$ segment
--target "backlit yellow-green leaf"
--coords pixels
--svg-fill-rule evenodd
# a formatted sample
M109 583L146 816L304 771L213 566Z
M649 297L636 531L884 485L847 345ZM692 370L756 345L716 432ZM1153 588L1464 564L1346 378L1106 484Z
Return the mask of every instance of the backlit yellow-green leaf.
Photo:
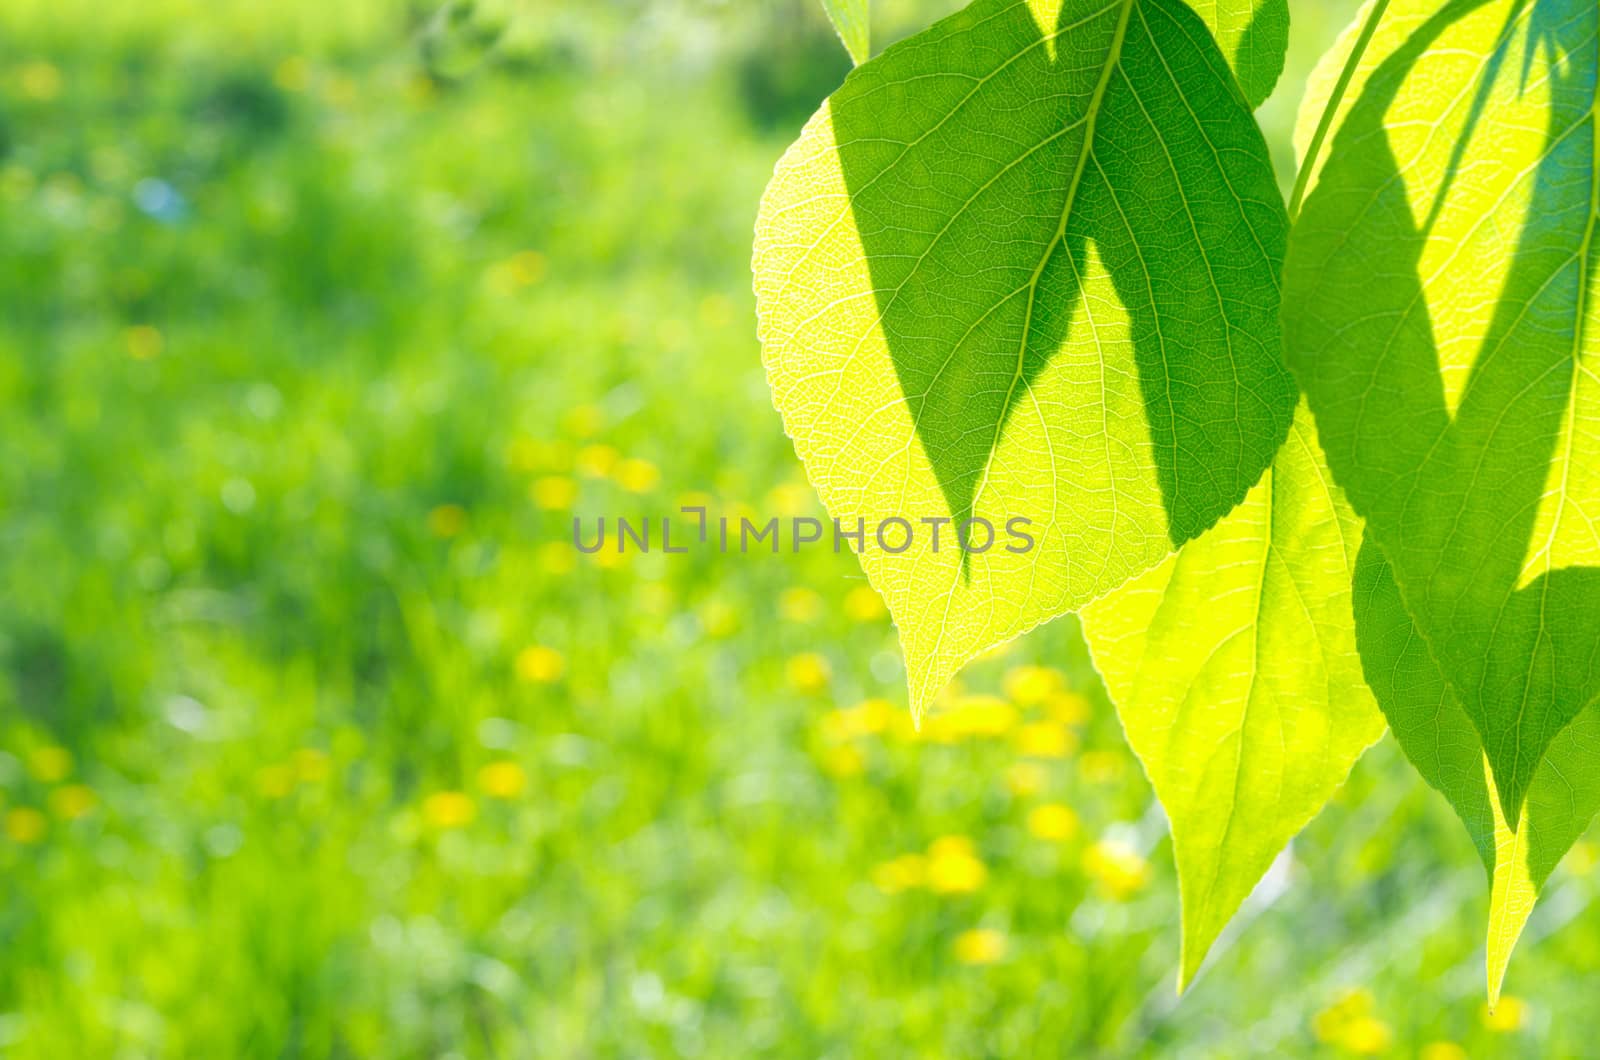
M1289 840L1318 813L1364 750L1382 734L1384 724L1361 675L1350 593L1361 526L1331 481L1307 413L1303 408L1273 466L1238 509L1166 562L1083 611L1084 633L1128 735L1167 813L1174 842L1182 905L1181 986L1192 980L1214 940Z
M1332 468L1392 570L1401 596L1453 694L1481 737L1507 818L1520 820L1523 800L1551 741L1600 694L1600 393L1595 288L1600 185L1595 128L1600 59L1600 5L1587 0L1394 0L1384 14L1351 84L1326 160L1295 227L1285 281L1285 348L1307 394Z
M1409 616L1389 563L1376 543L1367 542L1358 561L1356 604L1358 640L1370 685L1403 751L1428 783L1444 795L1461 818L1489 874L1491 888L1486 947L1490 1002L1498 997L1510 956L1547 878L1600 808L1600 708L1591 704L1553 738L1533 774L1514 830L1507 821L1479 732L1445 680L1421 631ZM1295 134L1302 156L1358 35L1375 9L1371 0L1312 75ZM1421 12L1400 10L1401 21L1389 22L1390 11L1380 10L1378 48L1395 49L1395 41L1418 29ZM1339 106L1340 121L1350 114L1380 63L1368 51ZM1422 32L1437 32L1441 21L1420 22ZM1317 168L1327 158L1303 160Z
M1406 613L1390 571L1377 548L1369 543L1362 549L1357 569L1356 616L1362 660L1372 689L1402 749L1428 783L1444 795L1461 818L1490 875L1491 895L1486 944L1490 998L1497 998L1513 948L1551 871L1583 833L1600 805L1600 707L1588 707L1552 741L1530 784L1517 829L1511 829L1504 818L1475 728L1444 683L1425 643Z
M1231 510L1262 475L1288 428L1296 395L1280 354L1277 284L1287 218L1263 141L1222 55L1198 15L1177 0L981 0L853 71L781 162L762 202L753 264L764 358L777 407L826 509L848 530L867 527L862 566L899 626L914 709L921 709L967 659L1053 617L1077 609L1158 563ZM947 523L937 551L925 520L966 521L988 519L1000 537L988 551L963 553ZM885 519L906 519L918 531L913 547L891 554L872 535ZM1028 519L1035 546L1022 551L1004 527Z

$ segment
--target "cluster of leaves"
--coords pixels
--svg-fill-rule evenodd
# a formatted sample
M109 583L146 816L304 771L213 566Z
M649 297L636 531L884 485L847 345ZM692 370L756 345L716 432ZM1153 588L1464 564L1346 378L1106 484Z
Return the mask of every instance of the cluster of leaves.
M1033 520L1039 545L1025 554L914 547L859 556L899 627L914 710L921 712L967 660L1045 621L1076 611L1128 737L1170 818L1183 900L1182 985L1283 846L1317 813L1387 724L1416 768L1459 812L1491 876L1488 970L1491 1000L1542 884L1600 806L1600 342L1594 288L1600 202L1600 9L1590 0L1371 0L1310 79L1296 136L1301 168L1286 204L1253 111L1274 89L1288 44L1289 0L981 0L870 60L866 1L826 3L858 66L780 162L760 208L753 264L768 382L813 485L841 523L925 516Z

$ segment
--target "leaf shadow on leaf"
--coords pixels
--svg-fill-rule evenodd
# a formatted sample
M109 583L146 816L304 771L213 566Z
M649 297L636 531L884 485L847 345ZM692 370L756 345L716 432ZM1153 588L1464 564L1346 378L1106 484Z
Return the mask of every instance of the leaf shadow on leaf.
M1071 336L1101 341L1084 286L1090 270L1104 267L1126 312L1169 538L1175 546L1196 537L1242 500L1287 432L1297 394L1276 346L1268 350L1254 336L1276 333L1277 289L1246 299L1224 297L1207 254L1261 254L1275 276L1283 256L1287 225L1268 165L1259 181L1273 199L1242 205L1196 194L1172 160L1194 151L1248 167L1264 147L1243 142L1238 124L1214 116L1226 105L1249 112L1199 16L1177 0L1064 0L1053 36L1042 34L1026 2L979 0L927 33L874 59L872 78L851 77L829 103L855 224L866 253L882 328L906 403L952 519L957 525L977 514L1006 426L1015 414L1050 416L1032 387ZM949 75L928 76L926 50L981 23L988 41L1008 42L1016 54L951 49ZM1171 100L1179 63L1206 73L1188 80L1207 85L1189 113L1150 115L1144 108L1158 90ZM1113 53L1123 19L1127 26L1113 70L1083 57ZM1016 249L1000 262L986 251L998 243ZM1102 357L1101 373L1126 370ZM1098 128L1090 113L1099 91ZM1202 246L1201 232L1223 247Z
M1364 540L1357 561L1353 596L1358 647L1369 686L1404 752L1428 784L1446 796L1460 818L1492 879L1497 863L1495 810L1480 739L1462 707L1449 691L1428 648L1408 615L1389 566L1375 542ZM1584 767L1600 750L1600 705L1592 705L1553 739L1549 752L1536 771L1524 810L1527 871L1535 890L1542 885L1591 820L1600 799L1600 783L1585 780L1593 771Z
M1389 142L1390 112L1417 63L1447 29L1491 0L1455 0L1439 10L1373 73L1342 125L1300 222L1342 234L1289 264L1289 299L1304 285L1331 283L1361 294L1361 305L1343 307L1353 319L1322 345L1289 329L1290 349L1316 350L1315 360L1297 362L1319 425L1338 424L1322 434L1347 440L1327 447L1331 467L1385 558L1423 640L1487 748L1505 815L1513 823L1551 741L1600 691L1600 569L1582 567L1551 568L1522 584L1530 555L1537 554L1536 525L1566 418L1577 360L1574 306L1581 306L1587 265L1570 247L1576 211L1588 211L1594 147L1570 105L1585 74L1581 63L1552 64L1550 124L1506 281L1452 414L1422 273L1424 253L1436 238L1444 199L1459 178L1465 147L1458 145L1422 221L1415 220L1413 189ZM1481 83L1494 81L1519 34L1534 46L1565 55L1593 43L1593 22L1556 17L1561 4L1514 3ZM1458 141L1463 146L1481 127L1490 93L1479 87ZM1353 236L1364 222L1381 224L1381 235Z
M1600 775L1591 767L1600 751L1600 704L1592 704L1556 735L1531 779L1520 819L1513 830L1495 804L1495 790L1477 732L1445 681L1406 610L1388 563L1372 540L1364 541L1357 562L1353 600L1358 646L1366 679L1400 746L1426 782L1445 797L1459 816L1487 872L1491 890L1486 950L1490 1005L1498 999L1511 954L1548 879L1600 809Z

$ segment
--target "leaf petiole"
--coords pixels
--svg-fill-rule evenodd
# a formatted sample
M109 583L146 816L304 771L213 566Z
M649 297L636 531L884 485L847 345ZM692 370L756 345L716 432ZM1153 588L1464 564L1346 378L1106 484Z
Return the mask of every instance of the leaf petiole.
M1347 60L1325 107L1301 164L1288 206L1288 214L1291 224L1297 219L1323 144L1337 115L1344 96L1389 4L1389 0L1375 0L1366 18L1359 36Z

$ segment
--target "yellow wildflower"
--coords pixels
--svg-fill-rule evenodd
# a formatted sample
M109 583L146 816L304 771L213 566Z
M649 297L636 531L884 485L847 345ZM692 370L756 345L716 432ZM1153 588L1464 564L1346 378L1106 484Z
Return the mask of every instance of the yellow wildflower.
M1008 947L1007 937L1001 932L991 929L974 929L964 932L955 939L953 949L956 958L963 963L971 965L984 965L996 963L1005 957Z
M1469 1054L1463 1047L1456 1043L1448 1041L1435 1041L1424 1046L1418 1055L1418 1060L1470 1060Z
M506 459L512 470L520 472L529 472L539 469L544 463L544 447L536 440L522 435L513 439L507 446Z
M28 770L34 778L44 783L56 783L64 779L72 770L73 760L71 753L64 748L56 746L46 746L35 749L28 757Z
M546 573L552 575L559 575L570 573L576 565L576 550L567 542L549 542L540 547L538 554L539 567Z
M547 261L544 255L534 250L523 250L513 255L502 263L501 268L507 281L514 287L524 287L533 285L543 279L547 271Z
M809 485L802 483L785 483L774 488L766 495L765 504L768 510L774 515L785 518L789 518L806 515L812 511L815 502L813 493Z
M1523 1027L1527 1018L1527 1006L1520 998L1507 995L1501 997L1497 1006L1492 1010L1485 1006L1481 1013L1482 1024L1489 1030L1498 1033L1512 1033Z
M659 483L660 473L655 464L643 459L631 458L621 461L615 468L614 479L623 489L635 493L647 493Z
M516 761L504 760L487 764L480 769L477 774L478 787L486 794L495 798L509 800L521 794L526 787L527 777L523 768Z
M49 801L52 812L59 818L70 821L84 817L93 810L98 800L92 789L79 783L58 788L51 792Z
M295 751L291 757L291 765L298 780L303 783L315 783L325 780L330 772L330 762L327 754L320 749L312 748L302 748Z
M824 716L821 723L824 735L831 740L837 742L861 736L877 734L887 730L903 713L885 699L868 699L853 707L836 709Z
M535 480L530 487L530 496L536 505L545 510L566 510L572 507L577 497L577 486L571 479L563 476L545 476Z
M758 529L768 521L759 517L755 509L743 501L734 500L723 503L720 514L714 518L708 512L708 536L720 534L720 525L718 520L725 521L729 541L736 542L746 520Z
M576 437L582 438L592 436L601 429L605 421L605 414L599 406L592 404L581 404L568 410L562 417L562 426L569 433Z
M43 60L37 60L25 64L20 71L20 84L23 94L36 101L45 102L55 99L61 92L63 81L60 71L55 65Z
M1023 726L1017 731L1015 743L1018 753L1026 757L1037 758L1061 758L1069 756L1077 747L1077 736L1064 727L1052 722L1033 722Z
M1033 665L1015 666L1007 671L1002 681L1002 687L1006 696L1022 707L1040 706L1051 696L1065 691L1065 677L1058 671L1048 667Z
M1036 794L1043 789L1049 776L1041 765L1030 762L1013 763L1007 770L1005 776L1006 787L1014 796L1025 797Z
M1050 718L1061 724L1074 726L1081 725L1088 721L1093 713L1089 699L1081 694L1073 692L1064 692L1048 697L1043 704L1044 710Z
M873 734L880 733L896 725L909 723L909 715L907 711L882 698L870 698L858 704L853 710L857 718L860 732Z
M846 617L861 624L878 620L885 614L885 608L881 599L870 586L862 585L851 589L846 595L843 602Z
M1313 1017L1312 1030L1318 1039L1325 1042L1333 1042L1341 1029L1352 1020L1370 1015L1376 1006L1372 993L1362 987L1341 992L1332 1002Z
M287 92L301 92L307 88L310 78L310 68L306 60L300 56L289 56L282 60L276 67L273 74L273 81L281 89Z
M623 567L627 564L634 553L607 549L591 554L590 558L594 565L602 569L613 570Z
M148 325L135 325L125 329L123 333L124 342L129 356L137 360L149 360L155 358L162 352L164 341L162 333L155 327Z
M1069 840L1078 834L1079 822L1075 813L1067 806L1057 803L1048 803L1036 807L1028 814L1027 827L1031 834L1040 839L1055 842Z
M609 476L621 460L621 454L612 446L600 444L586 446L578 452L575 463L580 472L590 477L601 478Z
M46 817L39 810L29 807L19 807L8 812L4 819L5 834L13 841L20 844L30 844L39 842L45 835L48 824Z
M1117 840L1101 840L1092 845L1084 855L1083 866L1085 871L1109 897L1120 902L1130 898L1145 886L1149 878L1149 865L1142 855L1127 844Z
M795 587L786 590L779 595L778 610L781 617L787 621L804 624L814 621L821 615L823 608L823 601L819 594L809 589L801 587Z
M257 789L264 796L270 798L281 798L286 796L293 790L296 778L294 769L288 764L273 764L258 769L255 776Z
M786 674L789 684L800 693L812 694L821 691L827 686L831 678L831 667L826 658L816 653L802 653L789 659L786 665Z
M1010 703L998 697L983 695L963 695L951 702L947 708L932 715L927 722L927 737L936 742L953 742L968 738L997 737L1008 733L1018 720L1018 712Z
M929 849L929 856L935 858L976 857L976 849L972 840L965 835L953 834L938 838L931 843Z
M569 441L562 439L536 440L529 438L519 438L511 444L507 457L512 467L516 471L530 472L542 469L554 471L571 469L574 459L573 447Z
M415 106L426 105L436 97L436 90L431 79L419 73L407 78L403 89L404 97L409 103Z
M917 854L907 854L879 864L872 871L871 877L875 886L885 894L894 894L923 885L927 877L927 859Z
M1057 759L1073 754L1078 745L1077 735L1053 722L1029 722L1016 732L1016 748L1021 756L1039 759Z
M467 513L459 504L443 504L434 508L428 513L427 520L428 529L435 537L446 539L458 536L467 526Z
M1339 1043L1344 1049L1359 1055L1375 1055L1387 1052L1393 1041L1393 1033L1388 1024L1381 1020L1369 1017L1354 1020L1345 1030Z
M864 755L857 747L849 744L828 746L821 752L821 765L824 771L835 778L843 779L859 775L864 771L866 763Z
M517 676L520 680L529 683L552 683L559 680L565 672L565 659L559 651L543 645L530 645L519 652L515 659L514 665Z
M721 599L710 599L699 610L700 620L708 636L719 639L726 638L736 632L740 626L739 610Z
M1313 1018L1312 1028L1315 1035L1322 1042L1353 1053L1368 1055L1385 1052L1392 1043L1392 1032L1387 1024L1373 1016L1375 1002L1372 993L1365 989L1354 989L1343 993Z
M459 791L441 791L430 795L424 800L422 809L425 821L431 826L438 829L451 829L463 827L472 822L476 815L476 806L470 797Z
M977 856L971 840L963 836L947 836L935 841L929 848L927 872L928 887L939 894L960 894L971 893L981 888L987 879L987 867Z
M651 582L638 586L636 590L637 605L641 613L660 617L664 617L676 609L673 592L667 585Z

